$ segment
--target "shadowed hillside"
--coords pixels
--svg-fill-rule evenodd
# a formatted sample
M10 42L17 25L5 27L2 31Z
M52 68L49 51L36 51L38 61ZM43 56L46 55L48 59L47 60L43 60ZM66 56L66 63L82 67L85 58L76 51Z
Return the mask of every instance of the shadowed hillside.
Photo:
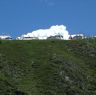
M86 39L82 40L72 40L68 41L60 40L42 40L22 41L0 41L0 95L96 95L96 39Z

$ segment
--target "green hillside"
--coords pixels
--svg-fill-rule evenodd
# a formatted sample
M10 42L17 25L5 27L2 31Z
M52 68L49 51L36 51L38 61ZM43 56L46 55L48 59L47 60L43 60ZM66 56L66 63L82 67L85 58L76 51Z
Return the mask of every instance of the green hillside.
M0 95L96 95L96 39L85 39L83 40L72 40L68 41L58 40L42 40L22 41L17 40L19 41L14 40L10 41L0 41Z

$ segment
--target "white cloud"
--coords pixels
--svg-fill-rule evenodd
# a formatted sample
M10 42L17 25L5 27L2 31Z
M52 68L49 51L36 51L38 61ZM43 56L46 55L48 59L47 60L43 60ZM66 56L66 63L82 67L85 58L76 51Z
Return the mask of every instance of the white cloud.
M54 6L55 4L56 3L52 0L40 0L41 2L49 6Z
M48 29L40 29L33 31L30 33L25 34L20 37L38 37L40 39L47 39L47 37L54 36L59 34L63 36L63 39L68 40L69 38L69 33L66 28L66 26L62 25L54 25L56 26L52 26Z

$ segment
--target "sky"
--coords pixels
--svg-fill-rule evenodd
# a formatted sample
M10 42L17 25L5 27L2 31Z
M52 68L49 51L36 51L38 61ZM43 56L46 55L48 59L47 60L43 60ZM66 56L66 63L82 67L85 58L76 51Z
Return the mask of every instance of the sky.
M21 35L24 34L28 33L35 30L42 29L47 29L52 26L55 25L62 25L66 26L70 34L73 34L82 33L86 35L96 35L96 0L0 0L0 34L10 35L15 38L16 37Z

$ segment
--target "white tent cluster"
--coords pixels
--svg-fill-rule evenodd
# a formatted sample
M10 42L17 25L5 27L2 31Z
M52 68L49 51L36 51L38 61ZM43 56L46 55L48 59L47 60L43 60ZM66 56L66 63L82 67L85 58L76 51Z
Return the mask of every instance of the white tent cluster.
M22 37L17 37L17 39L22 40L23 40L26 39L24 40L30 39L28 40L33 39L47 39L49 37L58 37L56 36L60 37L60 39L68 40L69 38L69 33L66 28L66 26L62 25L54 25L56 26L52 26L48 29L39 29L35 31L30 32L32 33L29 33L25 34L20 36ZM62 37L61 38L61 36L62 36Z

